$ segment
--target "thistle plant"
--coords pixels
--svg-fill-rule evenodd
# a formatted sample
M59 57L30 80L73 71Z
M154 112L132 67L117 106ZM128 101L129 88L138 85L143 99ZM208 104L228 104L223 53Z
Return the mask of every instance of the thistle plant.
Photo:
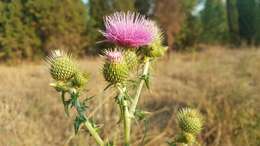
M117 12L109 16L104 17L105 30L101 31L106 41L114 45L114 48L106 49L103 54L104 58L104 62L101 71L105 81L107 82L107 86L103 89L105 93L110 87L117 91L115 98L116 103L118 106L120 119L119 123L123 125L124 139L124 146L130 146L131 142L132 119L143 119L145 115L145 112L137 108L138 103L142 90L145 84L149 89L150 77L150 64L163 56L167 49L167 47L163 46L163 36L161 31L155 22L147 19L143 16L137 13L129 12ZM70 116L70 109L74 108L77 112L74 122L74 128L76 133L78 133L81 127L85 127L93 137L98 145L103 146L113 146L113 142L109 140L104 141L99 134L99 128L93 119L89 118L86 112L88 107L87 102L92 98L80 99L81 92L85 89L88 79L88 74L80 70L77 64L72 59L70 56L60 51L54 51L47 60L50 67L50 73L55 82L50 84L61 94L61 98L66 114ZM194 110L188 109L183 109L178 114L178 122L183 132L177 136L176 142L191 143L195 142L195 136L202 130L202 122L200 114Z

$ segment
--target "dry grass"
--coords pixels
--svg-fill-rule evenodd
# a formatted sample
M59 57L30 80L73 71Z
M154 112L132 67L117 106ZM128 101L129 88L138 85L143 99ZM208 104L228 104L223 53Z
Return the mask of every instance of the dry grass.
M162 60L154 65L153 75L152 90L144 92L141 101L142 108L152 113L149 117L149 132L146 138L146 146L166 146L165 142L173 137L178 129L175 122L175 112L179 107L186 106L197 107L207 116L205 129L199 138L203 145L214 146L256 146L260 144L260 50L253 49L241 50L230 50L218 48L213 48L202 52L190 54L173 54L169 59ZM0 65L0 120L0 146L81 146L94 145L90 136L84 131L78 136L73 136L72 118L65 117L59 95L48 85L51 81L47 70L44 64L38 65L25 63L19 66L11 67ZM115 108L112 90L102 94L102 90L106 85L102 78L99 69L101 61L97 59L86 59L79 61L82 67L91 73L92 77L88 87L90 90L87 95L96 95L95 99L92 100L90 105L89 114L94 115L98 123L104 122L102 126L102 136L116 139L120 139L121 132L115 130L119 125L116 124L118 117L116 117L117 108ZM141 141L143 132L142 124L136 124L134 128L136 132L133 136L134 146L138 146Z

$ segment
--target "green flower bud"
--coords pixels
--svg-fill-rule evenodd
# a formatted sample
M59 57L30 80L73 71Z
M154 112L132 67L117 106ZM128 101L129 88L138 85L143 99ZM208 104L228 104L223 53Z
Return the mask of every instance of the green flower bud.
M78 72L80 71L76 72L73 78L72 77L72 82L73 86L75 86L81 88L85 86L88 80L88 75L86 73Z
M120 83L124 82L128 77L129 72L128 67L124 60L123 61L123 57L121 53L122 52L116 51L107 51L106 54L106 61L103 67L103 75L106 81L113 84Z
M188 108L182 108L177 114L178 119L178 123L181 129L185 132L193 134L197 134L201 132L203 125L203 120L202 116L197 110Z
M193 134L184 132L183 132L179 134L178 134L175 139L175 141L179 143L190 144L194 144L196 142L196 138Z
M58 81L66 81L72 78L75 73L77 69L76 65L74 63L71 59L70 57L63 53L59 51L54 51L51 57L49 57L48 61L50 65L50 73L53 79L57 80Z
M138 64L138 58L135 52L133 51L128 50L128 52L127 50L124 54L124 59L127 65L129 70L131 70L135 68Z
M153 31L154 31L155 35L156 34L153 40L148 46L141 48L141 50L139 50L141 54L147 57L155 58L160 57L164 55L168 48L169 47L166 47L162 45L163 43L163 36L161 31L155 23Z

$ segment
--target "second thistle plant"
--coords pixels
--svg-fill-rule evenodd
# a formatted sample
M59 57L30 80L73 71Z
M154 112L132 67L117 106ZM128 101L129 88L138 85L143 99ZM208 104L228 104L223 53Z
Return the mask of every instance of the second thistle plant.
M120 110L120 122L123 121L124 143L123 141L124 146L130 146L131 142L131 122L133 118L142 119L145 117L145 113L137 108L138 103L143 87L145 84L149 87L150 64L158 58L163 56L167 49L167 47L163 46L163 36L156 23L146 18L138 13L128 12L117 12L104 18L105 24L105 29L102 33L106 39L106 41L113 43L116 47L104 52L105 59L102 69L103 78L110 84L105 89L112 87L117 90L117 94L115 100ZM86 114L88 98L83 100L79 98L82 90L83 92L88 80L88 75L79 69L70 56L60 51L54 51L48 59L48 61L50 68L50 73L55 82L51 84L61 95L62 102L64 106L65 112L69 115L71 108L75 108L76 112L74 123L75 132L78 133L80 128L84 126L95 140L98 145L103 146L113 146L113 142L109 141L104 141L99 134L99 129L90 117ZM192 144L196 142L196 136L201 132L203 125L203 119L200 113L194 109L184 108L177 113L178 123L181 130L180 134L176 136L174 143ZM135 74L130 78L130 74L135 71Z

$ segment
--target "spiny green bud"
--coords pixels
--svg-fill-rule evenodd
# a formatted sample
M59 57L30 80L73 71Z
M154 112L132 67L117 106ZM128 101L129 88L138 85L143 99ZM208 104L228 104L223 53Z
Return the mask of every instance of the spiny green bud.
M74 63L69 56L68 56L62 52L58 50L55 51L51 53L53 54L48 58L48 61L50 65L50 73L53 79L57 80L58 81L66 81L72 78L75 73L77 69L76 65Z
M129 51L124 52L124 59L127 65L129 70L131 70L135 68L138 64L138 58L135 52L133 51L127 50Z
M88 75L85 73L79 72L79 71L75 73L72 79L72 83L74 87L75 86L81 88L85 86L88 80Z
M183 108L177 113L178 123L181 129L185 132L193 134L197 134L201 132L203 125L203 120L202 116L197 110L188 108Z
M105 51L106 61L103 67L103 75L106 81L113 84L120 83L124 82L127 78L129 73L127 64L125 62L123 59L123 56L121 52L117 51L107 51L106 53Z
M179 143L190 144L194 144L196 142L196 138L193 134L184 132L183 132L179 134L178 134L175 139L175 141Z
M169 48L162 45L163 41L163 36L161 31L155 23L154 30L155 34L156 34L153 40L147 47L143 48L142 52L144 52L142 53L146 55L145 56L154 58L163 56L167 50Z

